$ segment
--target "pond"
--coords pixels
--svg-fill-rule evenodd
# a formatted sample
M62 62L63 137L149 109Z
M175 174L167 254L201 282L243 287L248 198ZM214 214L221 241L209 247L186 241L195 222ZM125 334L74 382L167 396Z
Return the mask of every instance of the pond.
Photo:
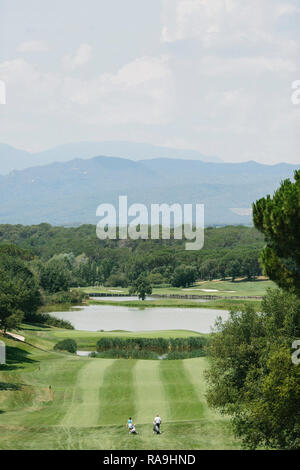
M100 304L83 307L78 310L63 312L52 312L51 315L61 319L70 321L76 330L97 331L103 330L108 331L116 330L137 331L174 330L178 329L195 331L203 333L209 333L214 325L216 318L220 316L225 320L228 316L228 312L223 310L200 308L162 308L158 307L150 308L142 308L121 306L99 305Z

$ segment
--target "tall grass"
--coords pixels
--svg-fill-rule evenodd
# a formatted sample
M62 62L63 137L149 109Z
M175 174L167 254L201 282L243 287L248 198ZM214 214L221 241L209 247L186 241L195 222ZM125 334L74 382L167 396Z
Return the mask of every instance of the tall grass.
M158 359L160 355L164 355L170 359L181 359L204 356L205 354L205 347L209 340L205 337L191 336L193 337L179 338L139 338L103 337L97 343L97 353L93 357L127 358L142 359Z

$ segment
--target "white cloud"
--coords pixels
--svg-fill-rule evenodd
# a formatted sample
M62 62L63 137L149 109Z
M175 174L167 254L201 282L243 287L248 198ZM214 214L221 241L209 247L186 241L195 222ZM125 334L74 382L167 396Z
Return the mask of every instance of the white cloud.
M231 208L230 210L234 213L235 213L241 216L251 216L252 214L252 208Z
M293 79L298 78L300 49L297 37L285 29L282 34L279 26L282 16L298 14L298 8L289 1L278 0L209 0L163 0L163 8L161 18L161 41L170 55L169 61L176 79L177 112L174 119L180 119L179 129L184 129L185 140L182 146L192 146L207 154L219 155L226 160L237 161L254 159L262 162L297 161L297 147L300 143L297 131L297 115L299 119L300 106L297 110L291 110L290 99L290 85ZM185 127L185 116L188 123Z
M199 71L203 77L219 77L228 78L232 77L232 82L236 81L240 77L251 78L256 79L262 77L267 80L276 80L276 77L270 77L270 74L279 74L287 76L289 73L293 73L297 74L298 68L297 62L290 57L269 57L261 55L259 55L252 57L217 57L210 55L204 56L195 62L195 69ZM263 88L266 85L264 81Z
M22 59L16 59L0 64L0 75L6 83L10 91L10 106L16 110L21 109L29 115L43 115L52 113L62 119L67 115L71 120L78 119L82 123L99 124L103 123L120 124L159 124L167 122L172 114L171 108L174 101L172 87L172 75L166 58L141 57L123 66L114 74L107 73L86 79L75 77L70 73L58 72L54 73L43 72L29 62Z
M185 39L195 38L202 39L205 43L208 35L221 32L226 26L226 16L234 7L234 0L227 1L223 0L163 0L162 25L162 41L167 42L172 42Z
M0 78L7 84L7 104L1 108L0 123L2 138L20 147L25 140L27 147L43 147L74 140L133 140L186 148L196 148L204 154L217 155L227 161L243 161L253 159L268 163L283 161L299 161L299 130L300 106L291 105L291 83L299 78L300 45L294 17L298 13L297 2L289 0L164 0L161 15L161 44L158 36L156 44L141 43L137 49L128 48L128 42L121 43L127 32L115 29L112 23L107 34L102 30L98 38L93 34L93 47L88 43L90 36L86 28L86 43L78 45L78 35L67 43L62 35L51 42L51 57L37 55L24 60L23 54L0 64ZM109 60L102 60L104 39ZM117 47L110 42L111 34L118 38ZM133 16L127 31L139 18Z
M69 70L73 70L84 65L85 65L91 60L92 56L92 46L86 43L82 44L81 44L77 50L74 55L69 55L65 56L64 60L64 64L65 68Z
M281 3L283 4L279 4L276 8L276 13L278 17L282 16L286 16L296 14L300 14L300 7L296 7L295 5L288 3Z
M163 0L161 42L172 42L189 39L193 38L199 40L208 47L215 45L217 41L223 41L224 38L226 43L236 43L237 40L242 40L246 38L252 42L256 39L261 40L267 37L269 32L278 18L284 15L289 15L300 12L300 8L288 2L282 2L276 0L227 0Z
M161 57L156 58L154 57L142 57L131 62L120 69L115 77L111 76L111 80L117 83L129 86L135 86L147 82L154 80L159 80L168 78L170 75L170 71L167 62L167 58Z
M1 79L0 81L0 105L2 104L6 104L6 92L5 81L4 83Z
M17 51L23 53L41 52L45 52L49 50L48 45L44 41L38 40L33 40L31 41L27 41L20 43L18 47L17 46Z
M122 67L114 74L105 73L88 80L75 79L71 77L66 78L64 82L64 96L68 98L69 102L79 106L86 107L86 112L82 109L86 119L93 124L104 122L116 123L161 124L167 122L172 114L171 110L174 99L173 90L173 80L171 71L165 58L142 57L131 62Z

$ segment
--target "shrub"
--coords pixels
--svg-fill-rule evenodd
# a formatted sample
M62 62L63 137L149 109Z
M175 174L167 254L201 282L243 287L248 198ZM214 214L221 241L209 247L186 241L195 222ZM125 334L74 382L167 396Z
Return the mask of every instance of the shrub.
M205 356L205 350L203 349L195 349L197 350L178 352L179 351L169 352L166 358L168 360L179 360L192 358L201 357Z
M195 350L203 350L207 343L207 338L200 336L193 336L195 337L179 338L172 338L168 339L162 338L132 338L110 337L102 337L97 343L97 352L103 352L111 350L122 351L147 351L154 352L158 354L181 352L185 352L190 353Z
M77 344L75 340L71 339L65 339L55 344L54 349L55 350L67 351L71 353L76 353L77 351Z
M49 295L45 295L44 299L44 304L51 304L49 305L56 304L68 304L77 305L81 304L83 300L87 297L87 294L78 289L75 289L71 291L64 291L58 292L54 294Z
M26 316L26 322L31 323L36 323L43 324L56 327L73 330L74 328L72 324L69 321L56 318L46 313L32 313Z
M160 357L157 353L148 350L130 349L123 350L117 349L110 349L100 352L95 352L91 353L90 357L96 358L133 359L140 359L159 360L157 359L166 360L179 360L191 358L202 357L206 355L204 349L198 349L190 351L185 351L181 352L177 351L167 353Z

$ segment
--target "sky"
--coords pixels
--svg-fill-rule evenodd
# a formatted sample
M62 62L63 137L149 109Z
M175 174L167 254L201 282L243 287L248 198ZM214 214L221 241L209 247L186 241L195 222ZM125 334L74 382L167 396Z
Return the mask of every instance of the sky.
M81 141L122 141L143 142L170 147L195 149L206 155L215 155L226 161L235 162L255 160L261 163L273 164L279 162L300 163L300 105L292 102L292 84L300 78L300 0L36 0L0 0L0 81L6 84L6 104L0 104L0 142L30 151L39 151L65 143Z

